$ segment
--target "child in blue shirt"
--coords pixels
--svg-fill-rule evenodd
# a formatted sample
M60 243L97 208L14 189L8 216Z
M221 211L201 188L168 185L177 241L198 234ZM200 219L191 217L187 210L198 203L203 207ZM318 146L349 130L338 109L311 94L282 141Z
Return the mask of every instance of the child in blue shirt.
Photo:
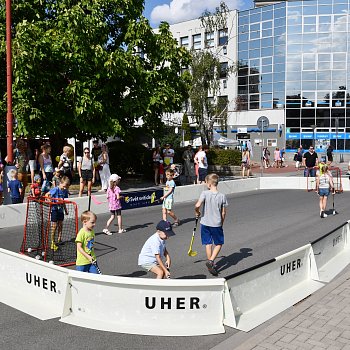
M173 169L170 169L166 170L166 177L167 179L166 184L164 189L164 193L160 200L163 201L162 210L163 221L167 221L167 215L169 215L172 219L173 217L174 222L173 226L175 227L179 225L180 221L172 210L172 208L174 201L175 182L173 179L175 174Z
M62 237L62 229L64 217L64 211L66 215L68 215L68 211L64 202L64 198L68 198L68 190L70 185L70 181L67 176L63 176L60 181L59 186L51 189L45 196L52 198L53 202L56 202L57 204L52 205L51 212L51 220L52 224L51 231L51 249L55 251L58 249L58 245L61 243ZM55 235L56 229L58 232L57 245L55 242Z
M12 204L15 204L22 203L22 196L21 198L23 185L22 184L18 179L18 175L17 170L13 169L11 169L8 174L8 180L7 185L8 191L10 194Z

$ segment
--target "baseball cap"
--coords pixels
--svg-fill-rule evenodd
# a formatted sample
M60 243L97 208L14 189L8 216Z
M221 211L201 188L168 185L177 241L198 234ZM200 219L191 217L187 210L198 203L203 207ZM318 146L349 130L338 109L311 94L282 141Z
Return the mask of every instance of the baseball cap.
M172 226L170 222L168 221L162 220L157 224L156 229L165 233L167 237L174 236L175 234L173 230L172 231Z
M121 179L121 177L116 174L112 174L109 179L109 181L113 181L113 182L117 181Z

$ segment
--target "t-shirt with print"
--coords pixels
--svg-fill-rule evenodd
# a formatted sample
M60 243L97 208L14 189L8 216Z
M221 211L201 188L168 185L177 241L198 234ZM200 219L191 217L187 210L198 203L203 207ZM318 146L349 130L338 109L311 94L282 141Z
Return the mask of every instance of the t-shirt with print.
M55 198L63 199L68 198L68 196L69 194L67 189L61 189L58 187L54 187L56 188L52 188L49 192L51 198L53 202L55 202ZM55 210L59 211L63 211L63 205L58 205L58 204L52 206L52 211L56 211Z
M219 192L214 192L207 190L202 192L199 199L203 204L203 215L200 221L202 225L213 227L222 227L222 220L221 213L223 207L227 207L228 205L227 199L225 195Z
M156 256L154 255L159 254L161 258L164 258L164 253L166 246L166 241L161 239L158 233L155 233L147 240L141 250L140 255L139 253L138 264L140 266L146 264L152 264L157 263Z
M17 150L16 148L14 151L14 157L18 173L25 173L27 172L28 158L26 154L19 152L18 148Z
M167 166L173 164L173 160L175 152L173 151L175 150L168 148L170 149L164 149L163 152L163 156L164 162Z
M87 254L92 256L94 260L96 260L96 256L94 250L94 246L95 234L93 230L91 231L87 231L83 228L81 228L77 236L75 241L76 243L80 242L82 246L83 249ZM77 248L77 254L76 265L79 266L91 264L90 260L88 260Z
M7 185L10 190L10 196L11 198L15 198L17 199L21 197L19 189L22 189L22 183L17 179L13 180L11 180L7 182Z
M107 191L107 197L109 205L109 210L118 210L122 208L121 203L121 202L117 197L121 192L120 188L117 186L115 186L114 189L108 188Z
M171 194L166 197L166 199L173 199L176 185L174 180L170 180L166 181L166 184L164 188L164 196L172 187L173 189L173 190Z

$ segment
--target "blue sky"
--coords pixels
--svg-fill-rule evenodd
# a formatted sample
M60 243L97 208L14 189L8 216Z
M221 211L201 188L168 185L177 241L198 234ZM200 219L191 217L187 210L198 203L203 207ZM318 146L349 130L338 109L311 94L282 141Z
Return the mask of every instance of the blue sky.
M210 11L214 11L217 6L219 6L221 0L149 0L145 0L145 15L150 21L152 27L157 27L162 20L169 22L170 24L197 18L207 9ZM226 0L225 3L231 9L246 9L252 7L253 0Z

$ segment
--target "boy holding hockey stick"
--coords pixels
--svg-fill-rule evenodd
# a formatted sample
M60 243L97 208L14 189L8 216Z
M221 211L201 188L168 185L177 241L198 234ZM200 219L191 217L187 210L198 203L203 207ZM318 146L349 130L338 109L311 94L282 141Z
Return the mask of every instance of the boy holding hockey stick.
M218 175L214 174L206 175L205 182L209 190L210 191L203 191L201 194L199 199L195 205L195 211L196 217L200 217L201 214L200 209L203 203L204 214L201 219L201 235L202 245L205 245L206 249L207 260L206 265L209 271L212 275L217 276L218 272L215 266L214 261L218 255L224 243L224 239L223 224L225 219L228 203L225 195L217 191L217 187L219 179Z
M101 273L96 263L96 256L94 250L95 233L93 229L96 223L97 216L93 212L89 211L84 211L81 215L81 219L83 226L80 230L77 236L75 241L77 245L77 249L76 270L78 271L99 274Z

